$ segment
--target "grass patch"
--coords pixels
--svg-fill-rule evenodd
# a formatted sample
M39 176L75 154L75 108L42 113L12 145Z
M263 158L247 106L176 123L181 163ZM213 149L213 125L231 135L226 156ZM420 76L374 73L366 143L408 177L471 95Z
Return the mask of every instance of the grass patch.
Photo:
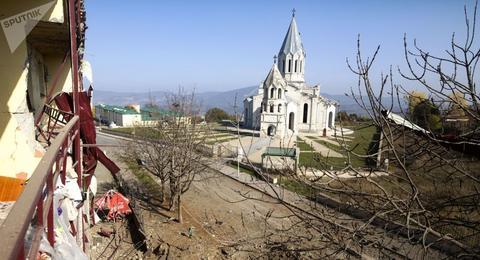
M257 173L251 169L247 167L243 166L245 165L240 164L239 166L240 172L248 174L255 177L259 177ZM227 165L230 167L235 169L236 171L238 166L236 162L232 161L230 161Z
M205 144L210 145L211 145L219 143L223 143L238 139L237 137L231 137L233 138L228 138L219 140L215 140L215 139L205 142Z
M159 186L150 174L148 173L140 166L134 161L127 158L123 158L128 167L131 172L132 172L142 185L146 192L148 192L148 196L159 198L161 196L161 192Z
M350 147L354 148L353 151L359 154L366 155L368 154L370 145L373 137L376 132L376 128L375 126L367 125L360 125L354 128L353 127L354 132L353 136L353 140L346 142L348 143Z
M159 132L155 131L155 128L147 127L134 127L136 128L130 127L126 127L122 128L117 128L107 129L106 132L117 133L123 134L126 135L144 137L149 138L158 139L158 133Z
M290 191L306 197L312 196L311 195L312 191L311 187L300 181L296 180L289 179L282 176L279 180L279 184L285 188Z
M287 177L279 175L278 182L278 184L282 186L286 189L290 191L306 197L310 197L312 194L312 188L303 182L298 180L291 179ZM263 179L263 178L253 170L241 164L239 165L240 172L248 174L258 179ZM233 161L230 161L227 165L233 169L237 170L237 163Z
M297 138L297 146L300 150L301 151L313 151L315 150L302 139L298 137Z
M232 136L232 134L224 133L217 132L213 132L211 133L204 133L209 136L206 137L209 138L219 138L228 137Z
M340 145L336 145L323 140L313 140L316 142L332 150L340 153L344 152L344 149L341 148Z
M110 131L117 132L121 133L132 134L134 128L128 127L123 127L121 128L109 128L108 130Z
M300 153L299 162L300 166L316 168L317 169L329 169L340 170L346 167L346 161L348 161L348 154L350 157L350 164L356 168L365 168L369 167L369 164L364 156L370 154L371 144L374 136L376 132L376 128L373 126L363 124L352 127L354 134L350 137L354 138L350 140L345 139L345 143L348 148L346 149L339 146L323 140L320 138L310 138L314 141L326 147L343 155L346 158L330 157L325 157L318 153ZM299 138L297 144L301 151L309 151L313 150L312 147ZM349 153L347 149L352 149L353 153ZM358 156L353 154L354 153L359 155Z
M299 161L299 165L304 167L311 168L327 170L331 169L338 170L345 168L346 164L345 163L346 159L344 158L332 157L326 157L322 156L318 153L300 153Z
M212 130L220 133L229 133L233 135L247 136L250 137L254 136L255 137L259 137L259 134L255 133L248 132L240 130L238 133L237 130L232 130L226 129L216 128Z

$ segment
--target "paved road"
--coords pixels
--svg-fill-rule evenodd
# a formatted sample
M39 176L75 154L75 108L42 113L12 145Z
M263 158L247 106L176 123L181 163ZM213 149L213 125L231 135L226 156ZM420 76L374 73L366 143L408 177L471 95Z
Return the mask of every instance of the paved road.
M104 151L106 155L118 164L118 163L114 154L119 151L123 150L124 142L118 138L109 136L102 134L97 134L97 145L101 145L99 148ZM109 189L113 188L114 181L113 177L108 169L99 162L95 171L95 175L97 179L98 185L98 194L102 194Z

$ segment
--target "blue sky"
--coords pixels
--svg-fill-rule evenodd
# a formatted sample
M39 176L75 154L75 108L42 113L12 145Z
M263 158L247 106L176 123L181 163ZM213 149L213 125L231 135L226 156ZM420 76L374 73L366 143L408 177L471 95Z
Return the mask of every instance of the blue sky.
M388 70L389 65L404 67L403 48L403 33L410 39L417 39L418 44L434 53L440 53L449 46L452 32L464 36L463 5L473 6L473 1L452 0L422 1L407 0L399 1L382 0L294 1L279 0L273 1L238 0L220 1L179 1L87 0L87 59L93 64L95 89L122 91L174 90L180 85L186 88L196 88L199 92L229 90L258 84L265 78L280 47L290 22L292 8L296 9L297 22L307 54L305 73L308 84L320 83L322 92L333 94L345 93L356 84L356 78L346 66L345 58L353 59L356 51L356 36L360 33L364 54L371 54L377 45L381 45L380 55L374 71L375 75ZM399 81L406 85L413 83Z

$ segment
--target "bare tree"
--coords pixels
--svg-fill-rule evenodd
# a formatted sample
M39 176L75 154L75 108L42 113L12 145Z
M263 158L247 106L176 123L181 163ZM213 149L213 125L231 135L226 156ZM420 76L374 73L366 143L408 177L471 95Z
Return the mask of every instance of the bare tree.
M170 166L168 166L169 174L170 200L170 208L177 207L178 217L178 221L182 223L181 195L189 189L192 182L197 174L203 172L208 165L208 161L203 151L205 145L206 135L201 131L202 127L194 119L199 113L199 108L195 101L195 97L194 93L186 94L181 88L178 93L168 97L168 101L170 109L173 113L170 118L168 125L168 132L165 136L164 140L168 145Z
M147 171L159 178L161 190L161 201L163 202L167 192L166 188L168 183L168 206L170 210L177 209L177 221L183 222L182 213L181 196L189 189L192 182L198 174L204 171L208 164L208 156L204 152L206 134L203 126L198 124L196 118L199 112L199 107L196 103L194 93L188 93L179 87L178 93L168 95L166 99L167 101L167 109L158 113L162 114L162 118L156 125L142 126L135 127L135 138L130 148L127 152L131 158L136 158L138 163L144 166Z
M358 78L358 86L350 94L368 114L377 132L372 153L361 153L355 150L356 146L348 143L342 132L338 133L337 138L345 155L345 163L341 170L331 170L327 157L313 156L316 166L294 169L288 164L268 172L249 162L247 155L246 162L260 179L270 183L272 171L284 178L280 183L283 187L294 186L301 199L286 196L282 188L272 184L262 189L272 197L251 197L249 193L240 193L243 198L268 201L273 204L281 204L291 211L288 216L280 216L271 211L265 212L265 228L262 236L245 238L245 242L255 243L253 248L268 254L276 250L289 253L281 256L301 257L301 253L312 252L319 257L361 257L366 256L409 258L480 257L480 182L478 154L469 154L465 147L478 150L479 109L479 94L475 84L475 72L480 53L475 42L476 6L471 23L465 10L467 33L465 44L459 44L452 36L451 49L446 52L446 57L435 56L415 45L415 51L409 51L405 36L405 56L409 72L399 72L404 77L424 86L428 96L438 103L447 102L464 111L472 121L471 128L455 139L446 139L442 134L418 127L410 122L407 112L403 111L405 95L410 92L394 81L394 71L390 68L375 81L371 72L380 50L379 46L370 58L365 58L361 51L359 38L354 62L347 65ZM180 94L169 97L169 105L173 115L169 116L168 124L161 124L155 129L159 134L161 153L162 161L156 162L166 174L170 190L170 207L178 209L178 218L181 222L181 196L190 186L196 174L205 169L206 160L198 151L203 149L204 137L195 122L188 124L183 122L187 115L195 114L193 95ZM363 168L355 167L352 161L361 159L376 162ZM153 160L144 155L147 164L153 169ZM237 116L236 131L240 142L240 133ZM353 178L342 178L343 173L349 173ZM392 112L395 103L400 110ZM278 218L289 219L278 224ZM389 98L388 105L383 102Z
M394 82L395 73L391 67L375 81L372 69L380 52L380 45L368 59L362 54L359 37L354 62L347 61L349 67L358 78L357 88L352 88L351 95L371 118L371 125L377 129L371 153L360 153L348 144L341 131L336 137L345 155L345 167L340 171L331 170L325 157L312 157L318 163L316 168L301 168L299 172L286 165L275 170L301 191L312 203L293 206L284 199L281 189L272 184L267 188L272 196L291 210L291 225L282 229L269 224L264 238L265 250L277 248L291 252L322 251L321 256L340 256L344 254L361 258L363 252L371 253L371 246L381 251L379 257L399 256L409 258L423 257L428 258L455 257L478 258L480 254L480 163L479 159L480 143L479 93L475 83L476 66L480 56L480 49L475 37L476 17L476 4L471 20L465 7L465 22L467 31L465 42L459 44L454 35L445 56L436 56L414 44L415 50L409 50L406 37L404 51L408 72L398 71L400 76L423 86L429 100L440 108L449 107L464 111L470 122L468 129L453 137L427 129L421 128L409 121L410 116L404 109L404 98L413 92ZM271 178L267 172L248 162L259 178L269 182ZM354 167L352 161L358 158L375 162L366 168ZM346 179L339 176L346 172L355 178ZM271 211L265 217L267 225L272 217ZM392 111L396 106L399 111Z
M464 11L466 31L466 35L463 42L458 42L453 32L449 48L450 49L446 49L444 55L438 56L418 46L414 39L413 50L409 48L406 34L404 37L404 55L408 68L407 72L399 71L402 76L407 79L417 83L425 88L431 97L439 101L455 105L464 110L476 123L470 131L462 134L468 136L474 133L478 134L480 118L480 91L476 88L475 77L477 69L477 65L480 59L480 47L476 37L477 15L477 2L474 7L472 17L469 17L466 5ZM470 105L465 107L462 99L465 99ZM461 99L457 98L461 95Z
M472 24L465 6L466 38L463 44L458 43L453 34L450 46L444 57L434 55L414 44L415 50L408 50L406 35L404 39L404 51L409 73L399 72L401 76L422 86L432 101L439 104L445 103L452 104L458 109L462 109L469 116L470 128L457 136L445 136L442 132L421 128L408 121L409 116L403 109L402 97L406 95L415 98L402 85L394 84L392 68L387 75L382 74L378 85L372 83L371 69L381 47L378 47L371 58L364 58L360 50L360 39L354 65L349 63L349 67L358 77L358 88L352 91L352 95L363 108L367 110L379 132L381 144L375 156L379 166L387 170L388 176L360 178L357 183L345 182L336 184L338 193L352 200L360 207L389 222L398 224L410 235L413 241L427 247L442 248L456 256L478 256L480 236L480 208L477 202L480 198L480 179L478 173L480 166L478 155L480 145L478 134L480 123L478 105L479 95L474 78L480 54L480 50L475 42L476 12L477 8L475 4ZM383 103L387 97L391 104L396 103L401 110L393 114L391 106Z
M144 167L144 169L158 178L161 183L160 197L159 199L162 204L165 200L166 185L168 182L170 173L167 166L170 164L169 157L169 151L168 147L164 141L162 141L165 137L165 131L162 131L162 123L149 128L142 126L136 126L134 130L134 140L130 143L129 148L125 151L127 160L131 160L132 158L136 158L138 164Z

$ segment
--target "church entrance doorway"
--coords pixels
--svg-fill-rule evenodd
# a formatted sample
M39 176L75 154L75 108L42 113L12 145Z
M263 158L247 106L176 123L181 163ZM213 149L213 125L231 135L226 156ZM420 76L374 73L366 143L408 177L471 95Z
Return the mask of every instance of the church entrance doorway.
M274 136L276 131L276 127L272 125L270 125L267 130L267 135L270 136Z
M328 127L331 128L332 128L333 120L333 112L329 112L328 119Z
M294 112L290 112L289 115L289 121L288 128L293 131L294 131Z

